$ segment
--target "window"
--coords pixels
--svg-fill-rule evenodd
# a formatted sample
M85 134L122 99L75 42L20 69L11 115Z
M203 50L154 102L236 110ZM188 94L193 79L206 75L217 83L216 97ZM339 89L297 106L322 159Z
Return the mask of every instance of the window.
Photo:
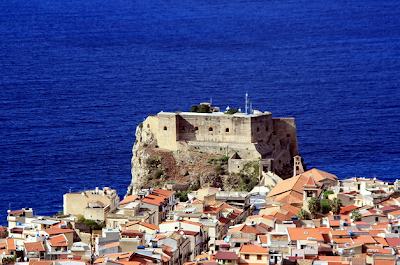
M195 128L194 126L194 130L197 131L200 129L196 126Z
M167 130L167 126L165 126L164 125L163 130Z
M210 131L213 131L213 128L211 127L210 126L208 130Z
M256 130L257 130L258 133L260 130L260 128L258 126Z
M245 259L249 259L249 254L245 254Z
M287 137L290 137L290 134L287 134Z
M257 260L261 260L262 258L262 256L261 255L257 255Z
M340 220L340 216L333 216L334 220Z
M227 129L226 127L225 132L229 132L230 131L228 127Z
M375 222L378 222L379 220L379 218L377 217L375 217Z
M181 131L185 131L185 126L181 126Z
M267 127L269 126L266 126L266 130L267 132L269 128Z
M147 128L150 128L150 124L147 124Z

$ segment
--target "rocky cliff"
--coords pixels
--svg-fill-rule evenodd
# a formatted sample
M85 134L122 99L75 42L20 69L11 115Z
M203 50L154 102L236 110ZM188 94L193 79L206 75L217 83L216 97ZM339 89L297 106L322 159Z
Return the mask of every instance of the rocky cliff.
M128 196L134 190L142 188L154 187L185 190L188 189L194 190L200 187L209 186L218 187L227 190L250 190L258 181L258 163L249 163L240 174L228 175L227 168L228 157L222 155L210 154L198 151L182 150L174 152L159 148L155 138L151 131L143 129L143 123L136 128L136 140L132 150L133 154L131 163L132 167L131 171L132 175L132 180L127 192Z

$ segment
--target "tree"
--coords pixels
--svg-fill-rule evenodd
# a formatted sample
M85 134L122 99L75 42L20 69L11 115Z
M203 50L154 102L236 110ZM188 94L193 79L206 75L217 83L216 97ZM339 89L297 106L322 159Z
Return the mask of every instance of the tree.
M342 204L340 198L339 200L336 196L336 198L333 198L332 202L331 200L331 208L333 213L335 214L339 214L341 209Z
M329 212L331 209L331 205L329 201L324 201L326 200L322 201L321 202L321 212L325 214Z
M351 212L351 217L352 215L353 222L361 221L361 215L357 209L353 209Z
M328 197L330 194L334 194L334 192L329 190L325 191L324 190L323 197L324 199L328 199Z
M308 202L308 208L310 213L314 215L315 218L316 214L316 213L320 211L321 206L320 202L317 197L312 197Z
M300 220L305 220L309 218L309 214L306 210L302 209L296 214L296 217Z

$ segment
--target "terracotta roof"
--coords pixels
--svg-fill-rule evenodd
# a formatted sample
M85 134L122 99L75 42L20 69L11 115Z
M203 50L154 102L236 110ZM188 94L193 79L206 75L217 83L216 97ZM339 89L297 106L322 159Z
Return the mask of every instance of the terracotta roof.
M347 205L349 206L342 207L340 210L340 214L347 214L351 212L353 210L359 208L358 206L354 205Z
M387 232L383 229L370 229L372 230L367 230L369 231L369 235L373 237L375 237L380 233L385 233Z
M155 194L163 196L168 197L174 193L175 191L168 190L158 189L156 189L156 188L152 190L152 193Z
M264 248L260 246L250 245L242 245L242 246L239 251L240 254L243 253L263 254L267 254L269 253L269 249L268 248Z
M64 234L62 234L52 237L51 238L47 240L50 244L52 246L68 246L68 242L67 239Z
M234 252L222 251L218 251L214 257L214 259L219 260L238 260L238 255Z
M291 212L295 214L296 214L302 209L298 207L295 207L295 206L288 204L286 204L280 207L282 208L280 209L285 210Z
M208 213L212 214L216 214L220 212L222 209L223 208L219 208L211 206L206 206L203 212L203 213L207 214Z
M105 247L107 248L118 247L120 244L120 242L114 242L112 243L106 244Z
M196 198L192 203L193 204L204 204L205 202Z
M138 197L137 195L130 195L126 197L126 198L119 202L119 205L122 205L127 204L131 202L136 201Z
M226 218L222 217L221 217L217 220L219 220L222 226L224 226L230 222L230 220Z
M205 260L206 257L208 260L215 260L214 256L216 255L208 254L199 254L201 255L197 255L195 258L195 260L202 259L200 260Z
M25 250L28 252L45 251L45 249L42 243L43 242L24 242Z
M131 222L127 224L126 223L126 227L132 226L138 224L145 227L149 228L153 230L159 230L159 226L158 226L144 222L140 221L133 221L135 222Z
M180 221L187 224L189 224L199 226L203 226L203 224L195 222L184 220Z
M347 243L352 244L353 242L351 238L332 238L333 241L337 244L343 244Z
M400 247L400 238L385 238L389 246L392 247L397 248L395 247Z
M396 210L394 211L386 213L389 215L394 215L392 216L399 215L400 215L400 210Z
M379 237L373 237L376 242L380 245L385 246L383 247L388 247L389 245L386 240L385 238Z
M320 232L321 231L317 228L287 228L290 238L291 241L302 240L306 240L306 239L311 237L316 239L318 241L324 241L324 239Z
M354 237L352 238L355 243L373 244L375 244L377 243L372 237L368 235L369 236L360 236Z
M350 235L349 231L345 230L334 230L330 231L331 235L334 236L350 236Z
M383 223L379 223L375 225L371 225L372 228L375 229L387 229L388 227L389 222L385 222Z
M310 174L308 179L306 183L303 186L303 187L308 188L316 188L320 187L315 183L315 181L313 177L312 174Z
M396 263L396 261L394 260L381 260L375 259L374 261L374 265L395 265Z
M319 182L325 179L334 180L332 181L337 181L338 179L338 177L337 176L327 172L314 168L312 169L307 171L302 173L302 174L307 176L311 174L315 180L315 181Z
M244 233L252 233L256 234L260 233L260 231L252 227L245 224L244 224L237 226L228 230L229 233L241 232Z
M149 194L144 198L140 200L144 203L146 203L159 206L166 202L167 198L163 196L153 195L155 194Z
M62 234L75 232L74 230L65 228L48 228L50 229L42 230L41 231L45 232L50 235L53 235Z
M15 241L13 238L7 238L6 242L7 244L7 248L9 251L12 250L16 250Z

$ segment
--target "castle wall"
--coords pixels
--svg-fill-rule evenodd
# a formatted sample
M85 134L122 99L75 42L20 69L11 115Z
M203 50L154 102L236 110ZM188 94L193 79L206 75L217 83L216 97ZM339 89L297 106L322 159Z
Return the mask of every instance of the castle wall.
M253 143L262 141L264 142L268 142L274 128L273 127L273 123L272 116L271 114L267 115L263 115L254 117L251 118L251 142L254 142Z
M197 113L180 113L177 117L177 140L192 141L224 142L238 142L251 143L251 125L250 127L251 119L242 114L236 115L226 115L222 113L213 113L209 114Z
M168 149L166 150L176 151L177 149L177 142L176 144L177 136L177 121L176 114L174 113L164 113L162 112L157 115L158 119L157 145L161 148Z
M273 118L273 123L274 133L281 139L287 139L288 143L290 140L290 145L291 155L289 156L293 157L299 154L297 138L297 133L296 129L295 120L294 118Z
M150 139L153 136L150 134L154 134L153 135L156 140L158 137L159 124L159 120L157 116L148 116L143 123L143 125L142 130L147 133L142 133L141 135L141 139L137 139L141 142L144 142Z

